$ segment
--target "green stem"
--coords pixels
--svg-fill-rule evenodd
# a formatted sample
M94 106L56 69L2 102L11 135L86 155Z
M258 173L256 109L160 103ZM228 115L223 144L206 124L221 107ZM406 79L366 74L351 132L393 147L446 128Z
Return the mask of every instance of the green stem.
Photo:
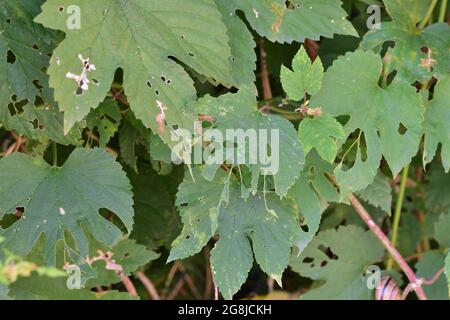
M437 0L432 0L429 7L425 17L419 25L419 30L423 30L428 22L432 16L432 15L437 3Z
M53 166L57 166L58 159L57 152L57 146L56 142L52 142L52 146L53 158L52 157L53 161Z
M398 232L400 220L404 199L409 170L409 165L404 168L401 180L400 189L397 200L395 211L391 239L391 243L395 248L398 236ZM391 270L393 266L393 260L391 256L386 263L387 270Z
M442 23L445 22L446 15L447 11L447 4L448 0L442 0L441 3L440 11L439 16L438 22Z

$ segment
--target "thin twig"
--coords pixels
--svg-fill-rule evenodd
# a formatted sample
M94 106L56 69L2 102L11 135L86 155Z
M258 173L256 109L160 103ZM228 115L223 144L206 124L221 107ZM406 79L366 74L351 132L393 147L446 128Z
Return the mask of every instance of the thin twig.
M150 297L154 300L159 300L161 299L154 285L150 279L141 271L137 271L136 274L139 279L142 283L146 289Z
M426 285L431 285L435 283L440 277L444 271L445 269L443 266L442 268L438 270L438 272L433 276L434 277L428 280L423 278L422 283Z
M179 263L179 269L182 273L184 278L190 289L196 298L196 299L200 300L201 298L201 296L191 277L190 276L187 271L183 264L180 262L176 262Z
M351 204L359 215L368 226L370 229L380 241L400 267L407 277L411 285L412 289L416 292L417 296L420 300L428 300L422 287L423 280L417 278L415 274L411 268L395 247L392 244L388 238L378 226L374 221L369 214L354 195L350 193L349 196L349 200Z
M178 264L176 263L174 263L169 271L166 281L165 281L163 293L167 293L169 289L175 275L178 269ZM166 294L162 295L165 296L166 296Z
M129 277L124 276L126 277L122 277L122 282L128 292L131 296L133 296L137 297L138 295L135 287L131 280L130 281Z
M182 276L178 281L175 286L172 290L167 297L167 300L172 300L177 296L184 284L185 280L184 276L183 278Z
M260 50L260 58L261 78L263 90L263 96L264 100L267 100L272 99L273 96L270 81L268 68L267 63L267 54L264 48L264 41L265 40L261 39L259 44Z
M207 249L206 247L205 252L206 276L205 274L206 281L203 298L206 300L207 298L208 300L211 295L211 293L214 289L213 281L213 277L211 269L209 260L210 254L210 252L208 248Z

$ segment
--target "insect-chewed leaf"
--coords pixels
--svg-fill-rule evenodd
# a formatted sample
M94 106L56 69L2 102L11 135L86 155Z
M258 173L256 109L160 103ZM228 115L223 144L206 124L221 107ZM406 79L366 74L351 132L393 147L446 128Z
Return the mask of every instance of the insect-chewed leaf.
M438 148L439 144L441 144L441 153L443 165L447 173L450 169L450 127L448 121L450 118L450 74L438 82L435 88L433 101L432 99L426 109L425 117L424 130L425 139L423 157L424 164L430 163L434 157Z
M256 193L245 199L241 197L241 189L234 176L228 176L222 169L216 176L213 181L208 181L202 177L200 169L195 167L193 172L195 183L187 172L187 178L180 187L177 197L177 203L184 225L181 235L173 243L169 260L182 259L198 252L205 246L212 236L219 235L220 238L211 254L211 262L214 278L224 297L231 299L245 281L248 273L253 264L253 252L257 262L266 273L280 281L282 273L287 266L290 249L295 243L296 237L299 233L299 228L297 208L295 202L287 198L282 201L273 192L263 193Z
M329 202L339 202L339 193L331 181L326 176L327 173L332 174L333 166L320 158L317 153L313 151L307 156L305 166L299 178L288 192L288 196L295 200L298 206L300 212L303 218L302 225L307 227L307 230L299 229L299 233L296 240L296 246L301 253L308 243L312 240L319 228L322 213L326 208Z
M231 74L231 53L228 43L227 29L221 18L221 14L213 0L141 0L131 1L109 0L97 0L94 6L91 0L49 0L42 7L43 11L35 20L54 29L65 31L66 37L54 51L49 70L51 87L55 88L55 97L65 114L65 129L69 129L88 114L90 109L98 105L104 98L112 83L116 70L121 67L124 71L124 86L131 106L137 117L148 127L161 134L166 141L170 141L170 128L174 125L192 130L193 126L193 118L189 116L184 108L185 103L195 99L195 91L192 81L182 66L167 57L172 57L195 70L228 86L234 84ZM67 24L68 15L65 9L71 6L78 6L80 13L80 29Z
M228 179L230 178L221 171L217 174L212 181L208 181L202 177L200 169L194 166L191 177L189 172L185 172L185 179L179 187L177 195L176 204L179 210L183 226L181 234L174 240L168 261L183 259L199 252L215 234L217 230L219 212L220 208L228 202L229 193L228 186L229 184Z
M397 77L410 83L417 81L424 83L430 80L433 75L439 79L450 72L450 59L448 52L450 45L450 27L446 24L442 23L434 24L423 30L418 30L417 25L425 16L430 1L418 0L407 0L403 1L393 0L385 0L386 9L394 21L382 23L380 29L369 32L364 38L362 44L362 48L375 50L379 51L383 44L388 41L395 41L395 47L390 49L386 55L387 67L385 72L389 73L395 70L399 71Z
M88 255L88 244L84 231L84 227L94 235L96 239L103 243L111 245L120 239L122 233L118 227L100 215L99 210L103 208L115 213L130 233L133 222L133 204L131 186L125 174L111 155L99 149L90 150L84 149L75 149L63 166L59 168L50 166L41 159L21 154L15 154L0 160L0 216L16 212L16 207L22 207L24 212L21 218L1 233L6 238L5 245L14 252L22 255L28 253L41 235L45 234L44 252L47 264L55 265L55 246L58 241L64 241L64 234L67 230L72 234L83 258Z
M335 34L341 34L357 36L357 32L346 18L347 14L341 7L342 2L338 0L293 0L289 1L281 0L233 0L236 7L244 12L249 23L260 35L268 38L269 40L283 43L295 41L303 42L305 38L317 40L322 36L331 37Z
M244 165L251 169L253 178L251 189L256 192L260 174L272 175L274 180L275 192L283 198L300 174L304 163L304 154L298 139L298 134L290 122L278 116L264 115L256 109L257 102L250 88L242 88L237 94L230 93L216 98L207 96L189 105L190 110L198 114L205 114L215 118L215 128L220 131L224 141L234 142L237 147L210 146L210 153L220 157L225 162L235 165ZM212 176L222 163L215 162L207 167ZM229 159L228 155L229 149L233 149L233 159Z
M240 197L240 187L231 185L229 206L220 209L218 232L220 238L211 253L211 266L216 284L226 299L231 299L245 281L253 263L253 252L256 261L263 271L280 283L283 271L287 268L291 248L294 244L299 231L297 208L294 202L287 198L282 201L273 193L251 195L247 200Z
M233 74L233 78L237 85L245 85L250 86L255 80L255 76L254 71L256 67L256 60L257 60L254 48L256 44L251 33L244 22L236 13L236 7L233 1L214 0L219 10L223 16L223 21L227 27L230 40L231 54L230 60Z
M300 298L303 299L348 299L352 300L367 299L371 299L371 292L367 286L367 279L364 275L368 266L376 262L382 257L384 250L373 234L358 227L350 225L336 229L327 230L318 234L311 242L301 255L297 256L296 252L292 253L290 264L294 271L298 272L303 276L316 280L325 281L325 283L319 287L311 290Z
M94 269L97 274L96 277L87 281L84 287L90 289L99 286L106 286L120 282L123 276L128 276L139 268L144 266L153 260L157 259L159 255L143 246L130 239L124 239L122 240L112 247L106 246L94 240L91 239L89 259L93 260L97 258L98 260L91 263L90 267ZM102 253L109 253L109 262L98 258L100 249Z
M12 102L16 103L22 101L33 104L37 96L45 96L49 95L48 88L48 78L42 70L47 68L49 63L49 55L52 51L53 45L55 41L56 34L33 22L33 18L39 13L39 8L45 0L25 0L21 1L0 1L0 110L7 109L8 104Z
M281 69L281 80L283 88L285 92L291 100L299 101L303 99L306 93L313 95L317 93L320 89L322 81L324 69L320 58L318 58L312 63L303 45L298 53L297 53L292 62L292 71L284 66Z
M349 53L335 61L333 65L325 74L321 91L311 99L311 105L319 106L334 116L348 116L350 120L343 126L347 136L359 131L356 142L358 146L356 159L352 168L344 171L342 162L335 171L336 177L344 195L349 191L358 191L367 187L373 180L376 175L382 156L386 159L395 177L401 169L410 162L412 157L416 155L419 145L422 130L423 114L424 109L421 98L409 84L394 81L391 85L384 89L378 86L382 68L382 61L375 53L359 51ZM367 146L363 149L363 140Z

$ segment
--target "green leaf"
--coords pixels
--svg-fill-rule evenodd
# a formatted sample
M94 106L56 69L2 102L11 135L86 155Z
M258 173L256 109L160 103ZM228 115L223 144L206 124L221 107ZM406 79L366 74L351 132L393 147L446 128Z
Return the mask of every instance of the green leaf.
M434 277L444 264L445 260L445 254L438 252L425 252L421 257L419 261L415 266L417 271L416 273L418 277L428 279L433 279ZM424 285L423 288L429 300L449 300L449 290L446 279L443 273L433 284L429 285Z
M123 239L111 248L100 243L94 240L90 243L90 252L89 257L91 258L99 256L98 249L105 253L108 252L112 253L111 261L114 260L114 264L118 265L123 269L122 274L124 276L129 276L139 268L147 264L151 261L157 259L159 255L143 246L138 244L133 239ZM97 272L97 277L90 279L86 282L85 288L93 288L97 286L106 286L120 282L121 278L116 271L106 269L106 261L100 260L92 264L92 268Z
M365 189L359 192L358 191L358 196L365 200L370 204L381 209L389 215L391 215L392 197L392 189L389 183L389 179L379 172L375 178L374 182Z
M0 122L8 131L13 131L30 139L44 142L51 140L63 145L80 145L82 125L77 125L66 135L64 135L63 126L63 113L59 112L58 107L47 104L37 107L30 104L22 106L23 111L16 105L13 106L13 113L10 112L9 108L0 109Z
M280 282L282 273L287 265L291 246L295 245L295 240L299 230L297 207L295 203L288 198L282 201L273 192L263 193L256 193L246 198L241 198L241 189L235 178L231 178L221 169L212 182L202 177L199 168L194 167L193 173L196 183L187 175L179 190L177 197L177 203L184 225L182 232L172 245L169 261L185 258L200 251L214 235L218 234L220 238L211 254L211 266L215 281L225 298L230 299L239 289L246 279L248 273L253 264L253 255L250 240L252 244L256 261L265 272Z
M409 163L418 150L422 130L423 108L421 97L416 93L414 88L407 84L394 81L391 85L384 89L379 87L378 83L382 69L382 62L380 57L373 53L359 50L353 53L349 53L335 61L332 67L326 72L321 91L311 99L311 105L322 107L327 112L334 116L348 116L349 120L344 127L345 134L349 136L356 131L360 133L356 135L357 153L353 166L345 171L343 162L335 169L335 174L344 195L348 191L358 191L364 189L374 180L383 155L389 165L392 173L395 177L403 167Z
M300 123L299 132L300 141L303 147L305 154L307 154L314 148L324 160L333 163L336 157L338 150L338 143L344 142L346 135L341 124L333 117L325 113L323 115L305 119Z
M424 30L418 30L417 25L425 16L430 0L408 0L404 1L392 0L384 0L387 10L394 21L381 23L381 29L371 31L365 36L361 45L365 49L370 49L379 51L384 43L388 41L395 41L395 47L390 49L386 55L387 66L385 72L388 74L394 70L398 71L397 78L404 80L411 84L417 81L424 83L430 80L432 76L439 78L450 72L450 59L448 53L448 49L450 45L450 27L445 23L431 25ZM423 52L423 48L431 49L431 58L436 60L429 65L425 60L428 59L428 54Z
M383 1L390 16L396 20L400 24L413 30L414 30L417 23L424 19L431 0L385 0Z
M228 159L226 148L214 145L209 147L210 154L220 155L227 162L234 165L245 165L252 170L253 179L251 190L256 191L258 179L261 174L273 175L276 193L283 198L298 177L302 169L304 161L304 155L298 139L298 135L293 126L290 122L281 117L262 114L256 108L256 100L250 88L243 88L236 94L229 93L216 98L207 96L189 105L189 108L197 113L211 116L215 118L215 128L219 130L225 140L234 142L238 145L233 149L234 159ZM270 149L271 163L267 165L263 163L261 153L265 154L263 148ZM250 153L251 148L250 142L257 144L257 153ZM215 163L211 171L215 172L220 165ZM234 136L230 137L228 132L233 132Z
M168 58L173 57L198 72L229 86L233 84L230 60L231 53L228 43L227 29L213 0L172 0L168 1L148 0L128 1L100 0L93 6L90 0L49 0L43 6L43 13L37 17L36 21L54 29L65 31L66 37L54 52L49 71L51 87L55 88L55 97L65 114L65 130L69 129L88 114L90 109L96 106L102 101L109 90L117 68L124 69L124 86L132 109L138 119L142 120L143 124L164 136L166 141L170 141L170 129L173 124L193 130L193 118L189 116L184 108L185 103L194 99L196 94L192 81L181 65ZM96 70L90 67L87 75L89 82L89 90L80 90L78 82L66 76L68 72L79 76L83 69L83 64L78 55L85 59L89 59L88 65L94 64ZM78 5L82 14L82 27L78 29L68 29L67 22L68 16L64 9L71 5ZM161 115L165 118L162 124Z
M50 94L48 88L48 77L40 70L44 70L48 67L49 61L49 54L51 54L56 37L56 33L52 32L33 22L33 18L39 13L43 0L25 0L21 1L2 1L0 4L0 55L2 59L0 62L0 109L2 114L10 103L16 103L20 101L33 105L37 97L48 97Z
M284 66L281 69L281 80L283 88L286 93L291 100L300 101L305 97L306 93L313 95L317 93L320 89L322 81L324 69L320 58L318 58L312 63L310 59L303 45L292 61L292 71Z
M183 224L183 228L181 234L174 240L168 261L178 260L186 258L199 252L216 233L220 208L228 202L228 181L229 177L222 171L218 172L212 181L208 181L202 177L199 167L193 167L193 177L186 171L185 178L179 187L176 202Z
M117 132L119 128L122 117L120 111L117 101L113 99L107 99L99 105L99 107L94 110L88 115L86 119L87 127L91 130L97 129L100 135L99 143L100 147L106 147L109 142L114 136Z
M446 248L450 248L450 232L449 234L450 226L450 212L441 215L439 219L435 224L435 238L438 242L441 247Z
M425 117L424 130L425 139L424 144L423 161L425 165L432 161L440 143L441 147L441 153L443 165L447 173L450 169L450 127L448 124L448 119L450 119L450 75L437 82L434 92L433 100L430 101L426 109Z
M21 278L10 287L10 297L16 300L134 300L138 298L131 297L128 293L123 293L116 291L108 291L101 293L97 293L84 289L77 289L71 290L67 288L66 279L62 278L50 278L34 274L30 277L26 278Z
M289 191L288 196L295 200L298 206L300 212L303 218L302 225L307 227L307 229L299 229L299 233L297 237L296 245L300 253L313 238L318 230L321 220L321 215L328 205L329 202L335 202L339 201L339 193L331 181L327 179L326 174L332 172L333 166L321 159L315 152L311 152L306 159L305 166L302 173L299 178Z
M450 206L450 174L445 174L442 169L436 166L432 166L429 174L428 179L429 183L425 191L425 205L427 210L434 211L441 213L447 210Z
M229 206L220 210L218 233L220 237L211 253L211 267L215 282L226 299L231 299L245 281L248 273L253 264L252 246L256 261L264 272L273 278L280 284L283 271L287 266L290 252L298 232L297 210L294 202L287 199L282 201L273 193L259 193L246 199L240 197L240 189L236 186L231 186Z
M228 35L230 39L229 43L231 50L231 55L230 59L232 70L233 78L237 85L245 85L249 86L255 82L255 73L257 56L254 49L256 45L252 33L248 30L247 26L236 13L236 7L233 1L214 0L219 10L222 14L222 19L228 30Z
M55 245L58 241L65 240L64 232L68 231L72 234L83 257L88 254L88 245L83 228L94 234L96 239L106 244L111 245L118 241L122 235L120 229L99 214L99 209L105 208L116 214L130 233L132 228L133 216L131 187L125 174L111 155L99 149L90 150L86 149L75 149L61 168L50 166L40 158L35 158L22 154L15 154L0 160L0 216L15 212L17 207L24 207L24 213L19 221L0 233L6 237L5 245L12 250L20 255L28 253L41 235L45 235L44 253L46 260L46 264L55 264Z
M294 41L302 42L307 38L314 40L318 40L322 36L330 38L335 34L342 34L358 36L356 31L351 24L346 19L347 13L341 7L342 3L338 0L323 0L319 2L314 0L292 0L288 2L281 0L234 0L236 7L244 12L247 19L251 26L261 35L273 42L290 43Z
M371 299L373 293L371 293L367 286L367 280L364 274L369 266L379 261L384 252L384 249L372 233L355 226L341 226L338 230L333 229L321 232L308 246L299 257L294 253L291 258L290 266L297 272L304 276L316 280L326 282L319 287L309 291L300 298L302 299L333 299L337 300L346 299L352 300Z

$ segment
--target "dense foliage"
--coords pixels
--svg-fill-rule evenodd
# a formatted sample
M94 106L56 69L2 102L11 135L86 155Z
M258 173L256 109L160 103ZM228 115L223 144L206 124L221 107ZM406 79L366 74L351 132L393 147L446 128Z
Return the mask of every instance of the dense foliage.
M62 0L0 0L0 299L214 299L215 289L225 298L375 299L374 288L369 286L371 271L392 277L401 289L422 288L429 299L448 299L450 278L450 35L447 0ZM215 136L226 136L230 132L277 132L262 143L267 157L278 160L275 170L251 160L262 153L252 152L251 135L244 136L241 147L233 140L219 143L206 135L213 130ZM197 160L194 149L219 161ZM245 161L236 163L228 152ZM186 135L195 137L180 144ZM367 22L380 18L372 27Z

